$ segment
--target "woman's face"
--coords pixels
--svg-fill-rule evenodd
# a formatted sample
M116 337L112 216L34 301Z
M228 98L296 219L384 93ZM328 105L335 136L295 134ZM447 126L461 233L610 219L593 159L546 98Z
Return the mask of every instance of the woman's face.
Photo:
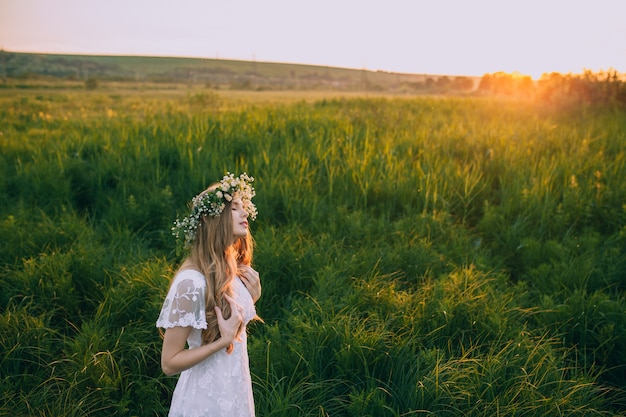
M233 235L235 239L246 237L248 234L248 213L244 208L242 200L239 198L234 198L231 203L231 211L232 219Z

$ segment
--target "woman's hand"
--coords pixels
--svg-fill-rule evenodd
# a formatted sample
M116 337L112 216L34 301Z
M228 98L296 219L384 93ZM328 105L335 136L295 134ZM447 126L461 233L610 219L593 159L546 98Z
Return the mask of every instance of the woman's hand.
M191 332L191 327L174 327L166 329L164 336L161 358L161 365L163 370L166 375L174 375L190 368L220 350L226 348L226 353L232 353L234 347L233 342L236 340L243 328L243 311L230 296L225 295L226 300L229 302L231 309L231 315L228 319L224 319L221 309L216 306L215 308L220 334L220 338L210 343L191 349L186 349L186 340Z
M239 264L238 268L238 272L241 279L244 284L252 297L254 304L260 298L261 294L261 286L259 274L258 272L248 265Z
M218 325L221 337L227 348L227 352L231 354L233 347L233 342L237 339L241 332L243 324L243 309L236 303L234 299L224 293L225 299L229 302L231 309L231 314L228 319L224 319L221 309L217 306L215 306L215 311L217 318Z

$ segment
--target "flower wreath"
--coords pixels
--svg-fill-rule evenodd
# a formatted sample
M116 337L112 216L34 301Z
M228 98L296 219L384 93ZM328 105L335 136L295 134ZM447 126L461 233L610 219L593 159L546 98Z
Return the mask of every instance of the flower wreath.
M250 219L255 220L257 213L256 206L250 201L255 195L255 191L252 185L254 178L244 173L237 177L229 171L212 191L204 191L193 198L191 204L191 213L182 219L176 219L174 225L171 229L173 234L180 243L184 238L184 247L192 244L196 237L197 229L201 221L202 216L208 216L219 217L224 210L226 202L230 202L235 198L241 198L244 208L247 212Z

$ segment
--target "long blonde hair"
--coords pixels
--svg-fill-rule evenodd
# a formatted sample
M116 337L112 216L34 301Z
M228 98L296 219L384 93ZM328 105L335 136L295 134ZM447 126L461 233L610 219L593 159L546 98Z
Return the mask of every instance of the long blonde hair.
M191 247L189 256L182 264L178 270L193 269L198 271L204 275L206 282L206 313L207 329L202 330L202 343L207 344L217 340L220 336L216 313L213 308L218 305L225 319L230 318L231 312L230 305L223 295L233 296L232 283L238 269L238 265L251 265L253 256L254 242L250 233L232 243L233 239L233 231L232 218L230 209L231 203L227 202L221 216L203 216L198 228L196 236ZM205 192L213 190L217 184L212 184ZM227 350L232 351L232 343Z

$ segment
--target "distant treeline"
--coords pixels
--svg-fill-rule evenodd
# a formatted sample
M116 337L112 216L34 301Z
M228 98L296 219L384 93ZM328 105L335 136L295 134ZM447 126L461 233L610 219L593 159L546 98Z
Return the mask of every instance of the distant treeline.
M597 72L585 71L581 74L544 73L538 81L534 81L528 76L499 72L491 74L486 74L481 78L478 89L480 93L491 95L523 97L554 104L565 105L592 104L615 104L626 105L626 74L621 74L614 70Z
M27 79L32 78L50 77L68 79L85 79L95 76L112 80L118 80L131 79L135 76L132 71L126 70L115 65L86 60L81 57L74 57L62 55L32 54L16 53L2 51L0 54L0 63L3 78Z

